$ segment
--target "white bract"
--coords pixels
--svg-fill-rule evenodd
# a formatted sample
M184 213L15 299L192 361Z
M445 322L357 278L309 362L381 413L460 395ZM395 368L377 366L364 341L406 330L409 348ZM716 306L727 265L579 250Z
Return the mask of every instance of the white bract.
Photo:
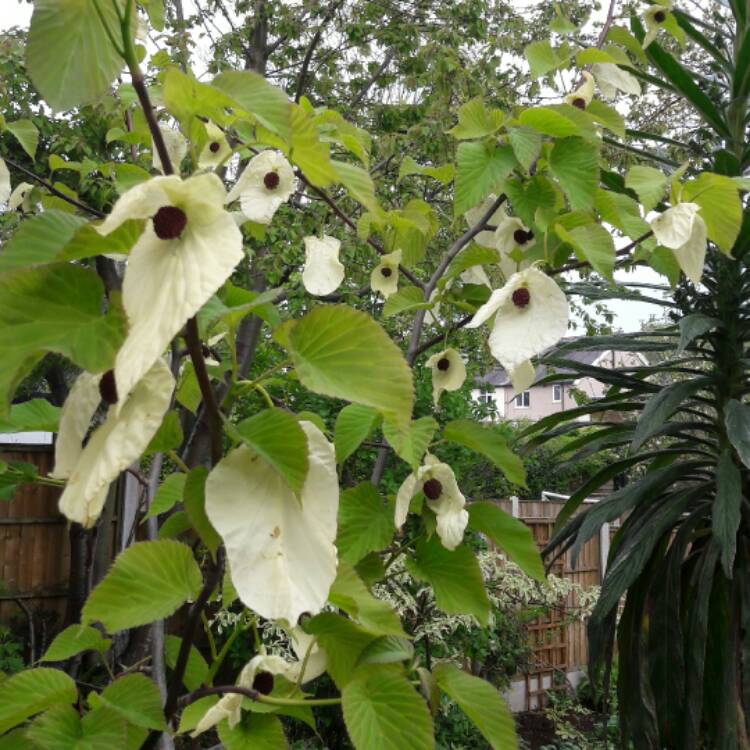
M391 253L383 255L380 262L371 272L370 283L372 290L381 294L387 299L390 295L395 293L398 289L398 280L399 266L402 256L401 250L397 250Z
M303 285L309 293L318 296L330 294L336 290L344 279L345 268L338 258L341 242L335 237L325 235L321 238L310 236L304 238L306 258L302 276Z
M160 130L172 168L175 172L179 173L180 164L187 153L188 145L186 140L179 131L171 128L160 126ZM153 168L163 173L164 170L160 156L157 149L154 144L152 151L152 160Z
M444 547L452 551L461 543L468 520L468 513L465 509L465 499L458 486L451 467L441 462L434 456L427 454L421 467L405 479L398 491L395 504L395 525L398 530L406 520L412 498L421 491L424 495L426 504L436 517L438 534Z
M325 671L326 665L325 652L317 647L313 638L299 628L293 628L290 634L291 642L299 661L289 662L280 656L263 653L254 656L242 669L236 683L239 688L256 689L255 678L262 673L281 676L291 683L303 684L319 676ZM244 695L235 693L230 693L223 696L214 706L210 708L198 723L191 736L196 737L226 719L230 727L234 727L241 720L241 706ZM300 677L301 667L309 647L310 651L305 668L304 676ZM305 648L300 652L297 647L301 642Z
M245 605L265 618L296 623L303 612L317 613L324 605L336 574L337 556L335 545L339 492L334 449L317 427L303 420L300 424L307 436L309 467L299 499L280 474L248 447L236 448L213 469L206 482L206 511L211 522L224 540L230 565L231 577L240 598Z
M291 195L294 189L294 173L290 164L281 153L271 150L265 150L251 159L227 197L227 203L239 199L242 211L249 220L266 225L270 224L277 210Z
M480 205L468 210L465 214L465 218L469 227L475 226L494 203L497 199L497 195L491 193ZM495 247L495 242L492 230L485 230L475 235L474 242L483 247L491 248ZM490 218L487 223L492 226L498 226L506 215L502 207L499 207Z
M702 276L707 244L707 230L705 222L699 214L700 206L694 203L685 202L677 205L663 212L651 221L651 227L659 244L672 250L682 270L694 283L698 283Z
M494 246L498 253L499 259L498 264L505 279L509 278L512 274L527 266L529 262L525 259L523 253L535 245L534 233L518 218L506 216L497 226L494 235Z
M199 168L204 169L217 168L231 156L232 150L227 141L222 130L212 122L207 122L206 129L208 139L199 156L198 161Z
M493 355L513 377L516 369L528 360L556 343L567 331L569 309L566 296L557 284L542 272L532 267L513 275L503 287L492 292L488 302L479 308L467 327L474 328L495 317L488 345ZM520 380L523 371L514 376Z
M8 198L8 210L14 210L20 207L25 213L31 210L30 194L34 186L31 184L26 182L22 182L17 185Z
M566 103L581 109L585 109L591 102L594 96L595 90L595 84L593 76L589 72L585 71L581 74L584 80L582 84L570 94L565 97Z
M242 236L232 217L224 208L226 189L215 174L203 174L183 180L176 176L156 177L129 190L116 202L110 214L96 230L105 236L129 219L153 219L146 223L143 233L130 253L123 284L123 305L129 321L129 333L115 359L115 378L121 402L184 326L223 284L243 257Z
M610 99L615 98L618 91L628 94L637 96L641 94L641 87L637 78L614 63L596 63L592 65L592 71L602 95Z
M432 368L433 399L436 405L443 391L454 391L459 389L463 384L466 378L466 368L459 352L452 348L448 348L434 355L427 360L426 366Z
M11 192L11 186L10 173L4 160L0 159L0 204L4 204L9 199Z
M534 382L536 374L536 369L530 359L526 359L510 371L509 375L513 388L516 393L520 393L528 389Z
M462 272L459 277L462 282L466 284L482 285L491 288L491 283L482 265L475 265Z
M169 406L175 383L169 368L160 358L137 384L128 398L116 408L111 405L104 423L93 431L85 447L82 443L90 425L91 419L100 401L100 384L102 376L83 373L75 383L62 409L59 434L55 452L56 462L52 476L68 480L59 502L60 510L67 518L89 528L99 518L110 484L131 464L139 458L157 431Z

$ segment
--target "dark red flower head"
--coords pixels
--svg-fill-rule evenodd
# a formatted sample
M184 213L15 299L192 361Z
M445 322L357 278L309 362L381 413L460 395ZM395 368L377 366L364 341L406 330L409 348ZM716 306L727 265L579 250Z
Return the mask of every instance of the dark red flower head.
M442 492L442 484L436 478L431 478L424 483L423 490L424 495L430 500L434 501L438 499Z
M524 308L529 304L530 300L530 293L527 287L520 287L514 291L512 295L512 300L515 305L520 308Z
M176 239L180 237L187 223L187 216L183 210L174 206L162 206L153 217L154 231L159 239L166 240Z
M220 143L216 141L214 141L210 143L209 148L210 151L215 154L220 150Z
M274 190L278 187L280 180L278 173L274 171L269 171L271 172L266 173L263 180L265 187L269 190Z
M666 15L664 11L660 10L655 13L653 17L656 22L660 24L664 22L666 19Z
M585 99L581 97L576 97L572 102L573 106L582 110L585 110L587 105Z
M117 389L113 370L110 370L104 373L99 383L99 390L102 401L109 405L113 405L117 403L118 399Z
M386 266L381 269L381 273L383 277L388 278L392 275L393 272L391 268L387 266Z
M447 357L443 357L437 361L437 366L438 370L445 371L449 369L450 365L450 361Z
M274 678L272 674L268 672L258 672L253 681L252 688L260 693L264 695L268 695L272 692L274 684Z

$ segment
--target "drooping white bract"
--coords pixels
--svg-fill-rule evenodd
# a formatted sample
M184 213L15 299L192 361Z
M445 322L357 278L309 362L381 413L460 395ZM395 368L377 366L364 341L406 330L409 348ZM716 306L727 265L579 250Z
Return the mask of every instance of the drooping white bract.
M262 653L255 656L243 667L237 680L237 686L253 690L256 677L262 673L283 676L288 682L304 684L321 675L326 669L326 653L314 643L314 639L299 628L293 628L290 637L294 649L299 661L288 662L280 656ZM191 736L196 737L226 719L230 727L234 727L241 720L241 707L243 695L230 693L225 695L201 718ZM304 674L300 679L300 673L308 647L310 651L305 668ZM299 649L299 643L304 644L304 649Z
M338 258L341 242L335 237L325 235L321 238L310 236L304 238L306 253L306 260L302 275L303 285L309 293L318 296L330 294L336 290L344 279L345 268Z
M536 374L536 369L530 359L526 359L509 372L510 379L515 393L520 393L528 389L534 382Z
M58 438L55 444L55 464L50 476L54 478L63 479L70 477L83 450L83 442L91 426L91 421L102 399L98 386L103 375L89 373L84 371L77 378L70 390L60 413Z
M17 185L8 198L8 210L14 210L20 207L22 211L27 212L31 210L30 194L34 186L31 184L26 182L22 182Z
M160 130L172 168L178 174L180 170L180 165L187 152L188 145L186 140L179 131L168 127L160 126ZM164 169L162 163L161 158L155 145L152 150L152 167L160 172L164 173Z
M428 358L426 365L432 369L433 400L436 405L443 391L455 391L463 385L466 377L466 368L459 352L452 348L448 348Z
M227 202L231 202L239 198L242 211L249 220L266 225L270 224L279 206L290 197L294 189L294 173L290 164L281 153L271 150L265 150L251 159L227 197Z
M649 223L658 242L662 245L672 250L683 272L696 284L700 281L703 271L707 245L707 228L703 219L699 214L700 208L698 204L686 202L680 203L658 215Z
M214 174L203 174L183 180L176 176L157 177L133 187L116 202L110 214L97 229L105 236L129 219L153 219L146 223L143 233L130 253L122 291L123 305L129 321L128 335L116 357L115 378L121 404L125 401L131 390L192 316L204 305L226 280L243 257L241 233L234 220L224 207L226 193L221 180Z
M206 129L208 139L199 156L198 161L199 168L204 169L209 169L216 168L227 160L232 155L232 150L227 141L222 130L212 122L207 122Z
M300 424L307 436L309 469L298 499L279 473L247 446L235 449L213 469L206 482L206 513L224 541L230 565L231 577L240 598L247 607L266 618L296 623L303 612L317 613L324 605L336 574L337 556L335 544L339 492L334 449L317 427L303 420Z
M403 525L407 517L411 500L418 492L422 491L427 505L436 515L437 533L444 547L452 551L461 543L468 520L468 513L465 509L465 499L458 486L453 472L450 466L441 462L434 456L427 454L422 465L405 479L398 491L395 504L395 525L397 529Z
M628 94L637 96L641 94L641 87L637 78L614 63L608 63L596 63L592 65L592 71L602 95L607 98L611 99L616 97L618 91Z
M503 275L506 280L514 273L529 265L529 261L524 258L523 253L535 245L534 233L517 217L506 216L497 226L494 236L494 246L498 252L499 260L498 264Z
M672 2L663 2L660 4L652 4L645 11L644 18L647 30L642 43L643 49L646 49L656 38L660 29L661 29L670 14L669 12L672 6Z
M491 287L490 281L482 265L474 265L462 272L459 277L463 283L468 284Z
M370 278L370 283L372 290L381 294L387 299L390 295L395 293L398 289L398 280L399 266L402 256L402 250L396 250L381 257L380 263L372 270Z
M503 287L492 292L488 302L479 308L467 327L474 328L495 317L488 345L493 355L513 377L514 371L528 360L556 343L567 331L569 308L566 296L553 280L532 266L511 276Z
M10 173L4 160L0 159L0 204L4 204L9 199L11 192L11 184Z
M480 205L468 210L465 214L465 218L469 227L472 227L477 224L498 198L496 194L490 194ZM474 242L483 247L491 248L495 247L494 234L492 230L485 230L475 235ZM493 214L490 218L487 223L492 226L498 226L506 215L504 210L501 205Z
M585 109L591 102L594 96L595 90L595 82L593 76L585 70L582 74L584 80L582 84L570 94L565 97L566 103L581 109Z
M55 465L53 476L68 480L59 502L60 511L69 519L90 528L100 515L110 485L120 473L141 456L158 429L169 406L175 382L170 370L162 359L158 359L135 387L119 410L111 406L104 422L93 431L85 447L81 444L92 416L99 402L99 385L102 377L84 373L75 384L62 410Z

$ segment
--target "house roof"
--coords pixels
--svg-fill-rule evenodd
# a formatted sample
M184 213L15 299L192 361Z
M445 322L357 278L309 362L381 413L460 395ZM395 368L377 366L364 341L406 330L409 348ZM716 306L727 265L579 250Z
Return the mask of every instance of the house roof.
M485 375L475 377L475 384L480 385L490 385L494 387L503 387L512 385L510 379L505 369L499 366L489 370ZM564 357L570 360L591 365L603 354L603 350L574 350L565 352ZM570 382L577 378L577 374L572 370L560 367L552 367L542 363L537 365L534 382L535 383L552 373L559 374L570 374ZM554 351L554 346L542 353L542 357ZM573 341L571 337L559 343Z

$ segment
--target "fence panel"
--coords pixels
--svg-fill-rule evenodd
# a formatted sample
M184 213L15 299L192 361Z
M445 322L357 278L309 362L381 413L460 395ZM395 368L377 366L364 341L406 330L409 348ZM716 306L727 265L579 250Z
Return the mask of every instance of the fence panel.
M57 488L39 485L24 485L17 490L10 502L0 502L0 579L4 587L0 592L0 622L7 622L13 615L24 614L23 605L33 612L47 612L59 628L65 613L70 553L66 520L58 511L57 503L60 492ZM1 461L24 461L36 465L40 474L48 474L52 469L54 457L52 446L27 446L12 448L4 446L0 456Z

